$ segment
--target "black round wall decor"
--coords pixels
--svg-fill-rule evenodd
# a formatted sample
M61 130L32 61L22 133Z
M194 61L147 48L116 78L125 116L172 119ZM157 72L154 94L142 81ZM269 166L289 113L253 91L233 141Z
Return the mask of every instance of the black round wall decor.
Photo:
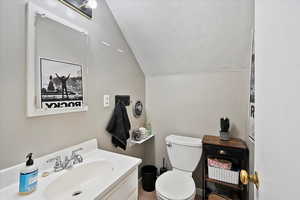
M136 101L136 102L133 106L133 113L136 118L140 117L142 115L143 109L143 105L141 101Z

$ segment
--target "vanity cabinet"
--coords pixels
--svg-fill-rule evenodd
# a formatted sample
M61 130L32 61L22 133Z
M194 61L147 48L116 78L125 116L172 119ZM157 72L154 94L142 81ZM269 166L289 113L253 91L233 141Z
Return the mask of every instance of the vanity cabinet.
M124 178L118 183L102 198L96 199L99 200L121 200L119 199L126 200L137 200L138 198L138 169L136 168L133 172L129 173L129 175Z
M208 199L209 194L213 193L226 194L231 194L231 199L238 200L248 200L248 186L241 183L239 179L238 184L232 184L225 182L220 181L215 179L209 178L208 173L208 158L213 158L230 161L232 165L233 170L238 172L242 169L249 170L249 152L246 143L240 139L234 138L228 141L222 141L219 137L215 136L211 136L205 135L202 141L203 143L203 167L202 165L203 173L203 200Z

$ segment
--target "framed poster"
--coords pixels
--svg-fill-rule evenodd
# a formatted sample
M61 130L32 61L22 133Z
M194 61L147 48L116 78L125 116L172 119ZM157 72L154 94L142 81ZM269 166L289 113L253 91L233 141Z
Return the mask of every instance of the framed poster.
M38 6L31 2L27 2L27 47L26 51L27 73L27 102L27 117L36 117L49 115L62 114L74 112L88 112L87 89L86 83L87 77L87 67L86 58L87 54L81 50L89 48L88 43L88 32L84 29Z
M40 58L40 98L41 96L40 103L41 109L51 109L74 108L82 108L83 104L83 90L82 65L44 58Z
M87 0L58 0L67 6L71 8L82 15L88 18L88 19L92 19L93 15L92 14L92 8L91 8L85 5L87 5Z
M255 45L254 41L254 37L253 35L252 46L252 50L250 68L250 86L249 105L249 137L250 141L254 142L255 140L255 50L254 45Z
M250 106L249 110L250 124L250 131L249 135L250 139L254 141L255 139L255 104L255 66L254 62L255 60L255 56L253 53L252 58L252 60L250 76L250 102L249 106Z

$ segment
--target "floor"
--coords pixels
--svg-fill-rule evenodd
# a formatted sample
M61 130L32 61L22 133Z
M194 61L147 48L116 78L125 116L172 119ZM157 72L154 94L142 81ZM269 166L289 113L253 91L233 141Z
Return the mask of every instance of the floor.
M142 189L142 187L139 187L139 200L157 200L155 192L156 191L152 192L147 192ZM201 200L200 196L196 196L195 199L196 200Z

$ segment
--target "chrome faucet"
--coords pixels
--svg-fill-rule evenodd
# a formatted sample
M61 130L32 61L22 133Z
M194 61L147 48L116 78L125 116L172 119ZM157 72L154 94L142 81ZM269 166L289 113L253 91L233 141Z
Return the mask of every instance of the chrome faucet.
M54 167L54 172L58 172L62 170L72 168L73 166L74 165L83 162L83 158L80 154L76 153L84 149L80 148L73 151L72 152L70 159L69 159L67 155L62 163L61 156L59 156L55 157L48 160L47 159L47 163L49 163L55 161Z

